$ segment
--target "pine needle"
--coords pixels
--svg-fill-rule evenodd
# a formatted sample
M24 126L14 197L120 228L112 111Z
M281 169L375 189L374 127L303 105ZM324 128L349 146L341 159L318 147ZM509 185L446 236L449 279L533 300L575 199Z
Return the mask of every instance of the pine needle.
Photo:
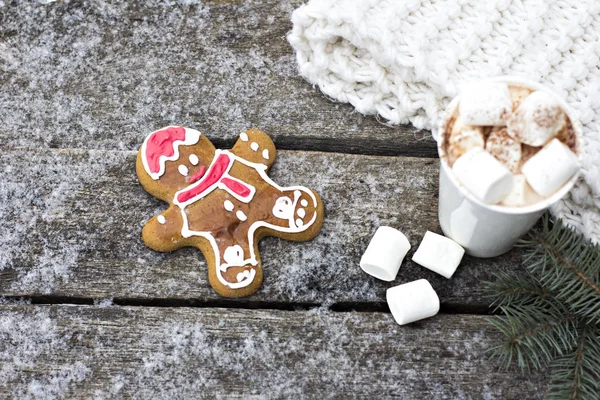
M485 282L485 289L492 300L492 309L503 316L489 318L490 323L504 335L504 341L490 350L492 358L498 359L504 368L516 363L523 371L549 368L552 374L547 399L600 399L600 247L591 244L571 229L564 227L560 221L553 223L546 214L541 221L540 228L531 232L518 246L525 248L525 270L521 272L495 274L493 282Z

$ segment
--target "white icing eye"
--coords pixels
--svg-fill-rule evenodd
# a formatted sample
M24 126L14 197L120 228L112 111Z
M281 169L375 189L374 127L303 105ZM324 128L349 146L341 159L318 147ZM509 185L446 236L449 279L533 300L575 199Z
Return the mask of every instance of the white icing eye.
M250 146L250 148L254 151L258 151L259 147L258 143L254 142L252 142Z
M279 197L276 201L272 211L274 216L281 219L288 219L292 217L294 212L293 203L291 199L287 197Z
M183 176L187 176L189 171L187 167L184 165L179 165L178 168L179 173Z
M243 131L240 135L241 140L245 142L247 142L249 140L248 135L244 132Z
M164 224L166 223L166 219L163 215L159 215L157 218L157 220L160 224Z
M268 149L264 149L262 153L263 158L267 160L269 159L269 153Z
M199 161L198 155L192 154L189 156L189 160L192 165L198 165Z

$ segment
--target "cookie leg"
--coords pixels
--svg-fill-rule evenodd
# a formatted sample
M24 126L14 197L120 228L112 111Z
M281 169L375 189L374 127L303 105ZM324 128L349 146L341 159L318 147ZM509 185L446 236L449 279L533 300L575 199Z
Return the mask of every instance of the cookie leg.
M243 297L254 293L259 287L262 282L262 269L256 244L253 244L254 248L252 252L250 250L250 244L246 241L237 241L227 233L222 232L212 241L209 255L203 250L209 263L209 280L213 288L221 295L228 297Z
M283 190L280 195L273 204L272 213L267 222L271 225L271 233L275 233L276 236L289 240L302 241L309 240L316 236L321 228L323 218L324 210L323 204L318 194L312 190L302 187L290 187Z

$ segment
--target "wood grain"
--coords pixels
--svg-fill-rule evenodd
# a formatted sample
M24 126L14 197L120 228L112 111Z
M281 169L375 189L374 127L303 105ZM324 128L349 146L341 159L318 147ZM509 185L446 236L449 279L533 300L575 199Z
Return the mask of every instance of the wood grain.
M2 340L0 357L10 354L3 367L12 378L0 385L0 398L24 397L33 386L38 393L46 394L52 391L62 398L127 398L142 399L165 398L340 398L473 399L542 398L545 378L539 376L525 377L516 371L500 371L495 362L489 360L485 350L499 341L499 334L480 316L442 315L404 327L397 326L389 313L337 313L318 311L237 310L214 308L176 308L2 305L0 309ZM22 364L18 358L26 355L28 359Z
M165 2L157 0L140 2L94 1L73 0L41 4L26 1L0 3L0 142L6 146L135 150L146 134L168 124L188 125L211 135L218 146L230 147L239 132L254 127L270 133L280 149L313 150L386 155L437 156L435 145L429 133L407 126L389 127L356 113L351 106L333 103L298 75L293 52L285 37L291 28L290 15L303 1L245 1Z
M146 220L164 210L165 204L148 195L136 181L134 152L70 150L9 150L0 154L0 164L7 166L0 174L0 210L4 223L0 225L0 296L57 296L77 298L111 298L135 300L168 299L201 303L220 300L207 283L205 261L197 249L184 249L168 254L155 252L144 246L140 238L141 229ZM466 256L453 278L449 280L413 263L410 258L427 230L440 232L437 218L438 160L418 158L365 156L295 151L281 151L270 174L281 185L301 184L317 190L325 202L326 216L321 234L311 242L297 243L271 238L263 240L260 246L264 267L264 284L255 296L226 304L273 303L306 304L345 304L357 308L381 307L385 302L385 290L393 285L421 278L427 278L438 292L445 308L485 310L488 300L482 296L481 281L492 278L493 272L520 268L521 257L517 249L503 257L484 260ZM404 231L412 245L395 282L387 283L371 277L360 270L359 260L375 230L382 225L388 225Z

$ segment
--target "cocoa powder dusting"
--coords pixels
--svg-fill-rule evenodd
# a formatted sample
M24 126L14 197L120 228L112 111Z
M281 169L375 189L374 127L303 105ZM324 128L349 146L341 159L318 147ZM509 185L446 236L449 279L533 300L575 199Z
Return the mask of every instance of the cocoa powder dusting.
M557 118L564 118L564 124L555 137L566 145L574 152L578 153L578 144L576 132L570 119L563 111L561 107L557 106L547 110L539 109L535 111L534 118L537 124L542 127L552 127L556 122ZM509 143L503 136L496 132L506 132L506 127L481 127L485 142L485 148L490 150L494 149L497 154L504 154L510 152L507 148L506 152L500 150L501 146L516 148L520 142ZM450 138L454 127L459 116L458 107L450 117L441 136L441 155L451 168L455 160L450 156L453 152L451 148ZM523 164L539 151L544 146L538 147L531 146L521 143L521 157L520 161L516 167L507 165L513 173L519 173ZM509 89L511 98L513 111L517 108L523 99L533 92L531 89L512 85L509 85ZM502 156L495 156L501 160L502 162ZM488 141L492 140L488 148Z
M557 106L549 107L545 106L541 107L537 107L533 112L532 118L536 125L546 128L552 128L556 125L560 118L565 118L564 114L560 106L556 105Z

